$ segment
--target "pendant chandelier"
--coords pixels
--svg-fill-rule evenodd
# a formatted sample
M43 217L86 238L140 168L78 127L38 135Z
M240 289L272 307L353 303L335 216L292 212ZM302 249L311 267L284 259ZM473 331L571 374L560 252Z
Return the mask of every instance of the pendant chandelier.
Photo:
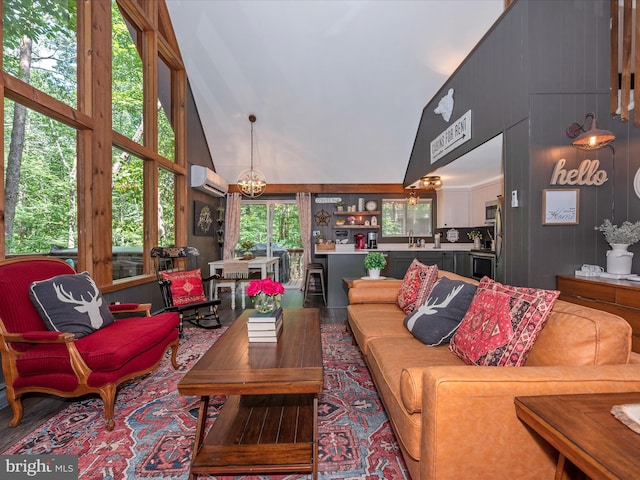
M418 195L414 192L410 192L407 198L407 204L411 206L414 206L418 204L420 199Z
M252 198L258 197L264 193L267 185L264 174L260 171L254 168L254 124L257 119L255 115L250 114L248 118L251 126L251 137L250 168L242 171L239 175L236 183L241 193L246 196Z

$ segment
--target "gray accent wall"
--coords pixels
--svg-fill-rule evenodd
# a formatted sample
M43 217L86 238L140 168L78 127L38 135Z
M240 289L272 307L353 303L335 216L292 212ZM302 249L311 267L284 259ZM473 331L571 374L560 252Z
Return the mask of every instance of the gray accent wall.
M640 201L633 191L633 178L640 165L640 134L631 122L624 123L609 114L609 2L605 0L515 0L465 60L424 108L404 181L405 186L451 162L502 132L505 183L505 253L502 264L498 265L500 279L508 283L554 289L557 274L571 274L584 263L606 265L607 245L601 233L594 230L606 217L617 223L640 220ZM455 105L451 121L472 109L472 139L431 166L429 159L429 143L450 125L432 111L450 88L455 88ZM579 188L579 225L542 225L542 191L548 188ZM613 131L617 138L612 149L585 152L574 148L565 133L567 126L574 122L582 123L588 112L596 112L600 127ZM555 163L562 158L567 159L566 169L577 168L584 159L600 160L600 168L607 171L609 179L603 186L551 186L550 181ZM640 272L640 244L630 248L635 254L633 272ZM518 190L520 206L512 209L509 202L511 190Z

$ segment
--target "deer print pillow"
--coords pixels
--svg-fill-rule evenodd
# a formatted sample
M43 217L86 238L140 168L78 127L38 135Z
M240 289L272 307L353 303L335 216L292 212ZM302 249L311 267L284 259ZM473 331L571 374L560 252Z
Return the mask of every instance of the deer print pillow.
M404 319L404 325L418 340L430 346L435 346L447 344L458 328L473 299L476 289L476 285L458 280L451 280L445 276L439 279L429 294L427 300Z
M114 318L96 285L87 272L78 274L60 275L47 280L32 283L30 287L30 296L41 317L49 330L53 331L73 333L76 338L80 338L114 322Z

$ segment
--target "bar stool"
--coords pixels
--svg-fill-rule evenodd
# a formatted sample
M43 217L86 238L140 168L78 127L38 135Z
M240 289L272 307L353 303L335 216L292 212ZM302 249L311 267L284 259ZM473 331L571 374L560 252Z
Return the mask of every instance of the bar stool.
M309 263L306 268L305 293L303 302L307 300L307 295L322 295L326 306L326 299L324 283L324 266L320 263ZM318 274L319 276L321 290L320 292L316 291L309 293L309 287L311 279L313 274Z

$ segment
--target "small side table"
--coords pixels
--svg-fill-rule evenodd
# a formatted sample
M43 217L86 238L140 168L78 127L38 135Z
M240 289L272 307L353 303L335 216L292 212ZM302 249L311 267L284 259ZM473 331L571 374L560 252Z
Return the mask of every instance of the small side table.
M604 479L637 479L640 471L640 436L616 419L610 412L612 406L631 403L640 403L640 392L614 393L569 395L555 395L520 397L515 397L515 406L518 417L559 451L559 455L555 478L558 480L566 478L570 467L565 460L568 460L593 480Z

